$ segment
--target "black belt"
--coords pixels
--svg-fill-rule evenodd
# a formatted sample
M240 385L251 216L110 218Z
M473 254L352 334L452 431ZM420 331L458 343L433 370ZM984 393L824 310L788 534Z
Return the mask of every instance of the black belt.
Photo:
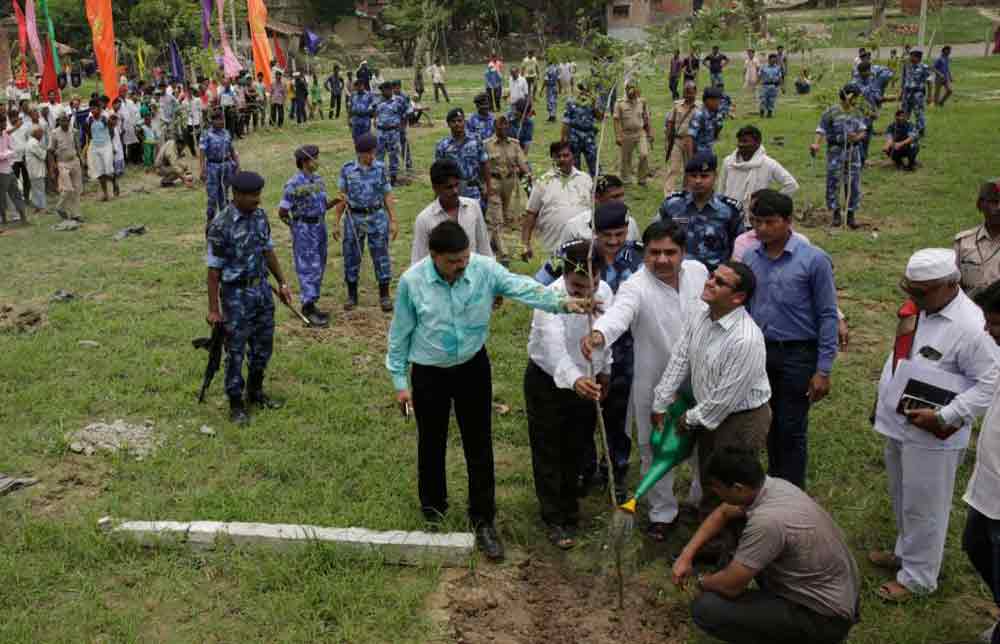
M399 129L399 126L378 126L379 131L388 131L395 130Z
M765 339L766 345L773 346L784 349L785 348L812 348L818 346L818 340L775 340Z
M296 217L293 221L310 224L315 224L320 223L324 219L320 216L302 216Z
M780 83L772 83L768 82L770 83L763 83L764 86L770 86L779 87L780 85Z
M228 161L228 159L222 159L218 160L212 159L208 159L207 162L212 163L224 163Z
M250 288L258 286L264 282L267 279L256 275L256 277L246 278L224 282L222 286L232 288Z
M349 205L348 208L351 213L358 214L372 214L383 210L383 206L372 207L368 208L357 208Z

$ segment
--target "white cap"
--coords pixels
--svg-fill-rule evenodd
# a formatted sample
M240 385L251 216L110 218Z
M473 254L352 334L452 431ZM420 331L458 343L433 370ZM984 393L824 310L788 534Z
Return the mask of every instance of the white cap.
M929 281L946 278L953 275L958 271L955 252L951 249L939 248L921 249L914 253L909 260L905 272L905 277L909 280L915 282Z

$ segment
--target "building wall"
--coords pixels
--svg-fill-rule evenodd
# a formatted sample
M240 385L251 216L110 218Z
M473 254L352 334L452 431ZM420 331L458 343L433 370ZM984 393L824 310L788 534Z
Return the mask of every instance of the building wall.
M360 46L369 44L372 37L372 21L366 18L356 16L342 18L338 20L334 28L335 35L347 46Z
M623 31L629 28L641 28L670 17L689 15L692 11L692 0L608 0L606 7L606 16L609 33ZM623 15L626 7L628 11L628 16Z

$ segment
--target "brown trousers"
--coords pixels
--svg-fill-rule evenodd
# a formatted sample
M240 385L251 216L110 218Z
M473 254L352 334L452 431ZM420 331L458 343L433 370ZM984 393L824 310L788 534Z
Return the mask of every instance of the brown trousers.
M700 509L702 514L708 514L720 504L720 499L709 489L705 475L708 459L714 450L729 447L734 447L750 450L758 454L764 451L767 445L767 437L771 422L771 410L769 404L766 403L757 408L731 414L714 430L700 429L697 433L697 448L699 471L703 493Z

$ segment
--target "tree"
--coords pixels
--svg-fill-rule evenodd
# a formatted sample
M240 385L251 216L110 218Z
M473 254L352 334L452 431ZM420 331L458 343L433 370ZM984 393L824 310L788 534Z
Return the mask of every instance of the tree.
M870 35L873 33L878 31L884 27L886 22L885 16L887 3L887 0L873 0L872 18L868 29L865 35Z
M449 21L452 11L436 0L402 0L386 8L382 15L384 26L379 35L401 53L405 65L413 65L418 43L425 47L435 39L435 33Z
M333 25L342 17L354 15L355 11L355 0L304 0L309 15L317 24L324 24Z

